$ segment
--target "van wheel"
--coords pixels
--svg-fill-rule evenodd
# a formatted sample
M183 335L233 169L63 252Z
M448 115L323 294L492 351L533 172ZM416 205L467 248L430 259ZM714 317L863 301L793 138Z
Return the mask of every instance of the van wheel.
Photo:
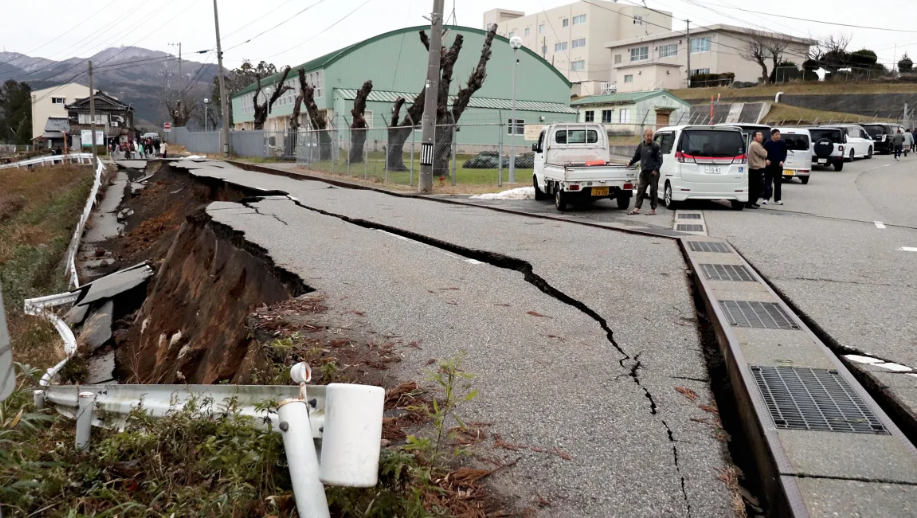
M873 148L871 145L868 149L868 151L866 157L867 159L871 159L873 156Z
M799 177L800 181L805 185L809 183L809 181L810 177Z
M736 211L740 211L744 209L746 204L747 203L735 200L730 200L731 205L732 209Z
M843 160L839 160L841 161L834 162L833 166L835 171L841 171L843 168L844 164Z
M566 210L568 204L567 197L563 191L559 186L555 186L555 203L557 210L562 211L562 212Z
M533 175L534 195L534 199L539 201L543 200L547 198L546 194L540 189L538 183L537 176Z
M849 159L852 163L855 159L855 154L853 149L851 149L849 155Z
M616 200L618 208L623 210L627 210L629 208L631 195L630 196L625 193L621 193L616 196Z
M664 190L664 197L663 199L665 207L671 210L675 210L677 205L677 201L673 200L672 193L672 188L670 183L666 182Z

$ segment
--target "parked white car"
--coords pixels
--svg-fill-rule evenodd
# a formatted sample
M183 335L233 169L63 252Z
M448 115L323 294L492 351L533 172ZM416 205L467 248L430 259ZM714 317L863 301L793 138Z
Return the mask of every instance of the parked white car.
M799 178L803 184L807 184L809 181L813 156L811 145L811 136L809 130L805 128L774 128L780 131L782 140L787 144L787 158L784 162L783 175L783 181L787 182L792 180L794 177Z
M674 209L678 203L687 200L729 200L734 210L742 210L748 200L748 171L745 141L741 129L731 126L676 126L659 129L655 135L655 141L659 143L663 156L663 164L660 172L659 195L667 208Z
M846 135L847 143L845 153L846 151L845 159L852 161L857 158L872 158L875 148L875 143L863 127L856 124L842 124L840 125L833 125L829 127L837 127L843 129Z

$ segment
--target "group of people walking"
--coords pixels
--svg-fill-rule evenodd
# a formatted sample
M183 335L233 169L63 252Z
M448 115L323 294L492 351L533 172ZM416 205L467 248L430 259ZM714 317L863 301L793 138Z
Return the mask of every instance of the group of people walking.
M757 201L763 197L763 204L768 204L773 196L774 204L783 205L781 189L782 185L783 167L787 157L787 146L785 141L781 140L780 131L773 128L769 139L765 143L763 131L755 131L748 152L749 180L749 200L745 207L756 209L760 207Z
M915 134L917 134L917 129L909 129L904 132L899 128L897 133L892 138L892 143L894 147L894 154L895 160L898 160L901 155L907 156L908 150L914 150L915 138Z
M112 153L119 150L125 158L133 158L136 153L136 158L143 159L156 157L167 158L167 147L164 141L158 143L153 140L148 138L118 143L112 141L109 145L109 152Z

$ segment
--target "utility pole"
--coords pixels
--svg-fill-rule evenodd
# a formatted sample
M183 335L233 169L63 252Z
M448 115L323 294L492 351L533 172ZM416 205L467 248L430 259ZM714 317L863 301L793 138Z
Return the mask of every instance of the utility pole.
M686 40L687 68L687 88L691 87L691 60L690 56L691 52L690 35L690 20L686 20Z
M229 135L229 125L228 104L226 95L222 57L221 43L220 38L217 0L213 0L218 62L218 67L221 103L223 139L223 157L228 159L230 150Z
M433 180L434 142L440 70L444 0L434 0L433 11L431 15L431 35L430 39L424 110L422 120L422 137L421 170L418 185L418 193L431 193Z
M93 167L95 167L98 161L96 143L95 109L95 105L94 101L95 93L93 87L93 77L92 62L91 59L88 63L89 86L90 92L90 119L91 139L91 143L93 159Z
M178 86L179 96L181 95L182 89L182 58L181 45L182 47L181 41L177 43L169 43L168 46L177 46L179 50L178 55L178 71L179 69Z

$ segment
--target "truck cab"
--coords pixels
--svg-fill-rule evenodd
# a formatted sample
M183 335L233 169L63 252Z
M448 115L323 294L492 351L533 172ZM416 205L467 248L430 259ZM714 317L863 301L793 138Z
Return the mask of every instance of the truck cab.
M543 127L538 140L532 147L534 154L533 182L536 201L553 197L558 210L565 211L569 203L587 203L604 198L615 199L619 208L627 209L633 192L637 173L623 165L609 163L610 154L607 134L603 125L595 123L556 123Z

